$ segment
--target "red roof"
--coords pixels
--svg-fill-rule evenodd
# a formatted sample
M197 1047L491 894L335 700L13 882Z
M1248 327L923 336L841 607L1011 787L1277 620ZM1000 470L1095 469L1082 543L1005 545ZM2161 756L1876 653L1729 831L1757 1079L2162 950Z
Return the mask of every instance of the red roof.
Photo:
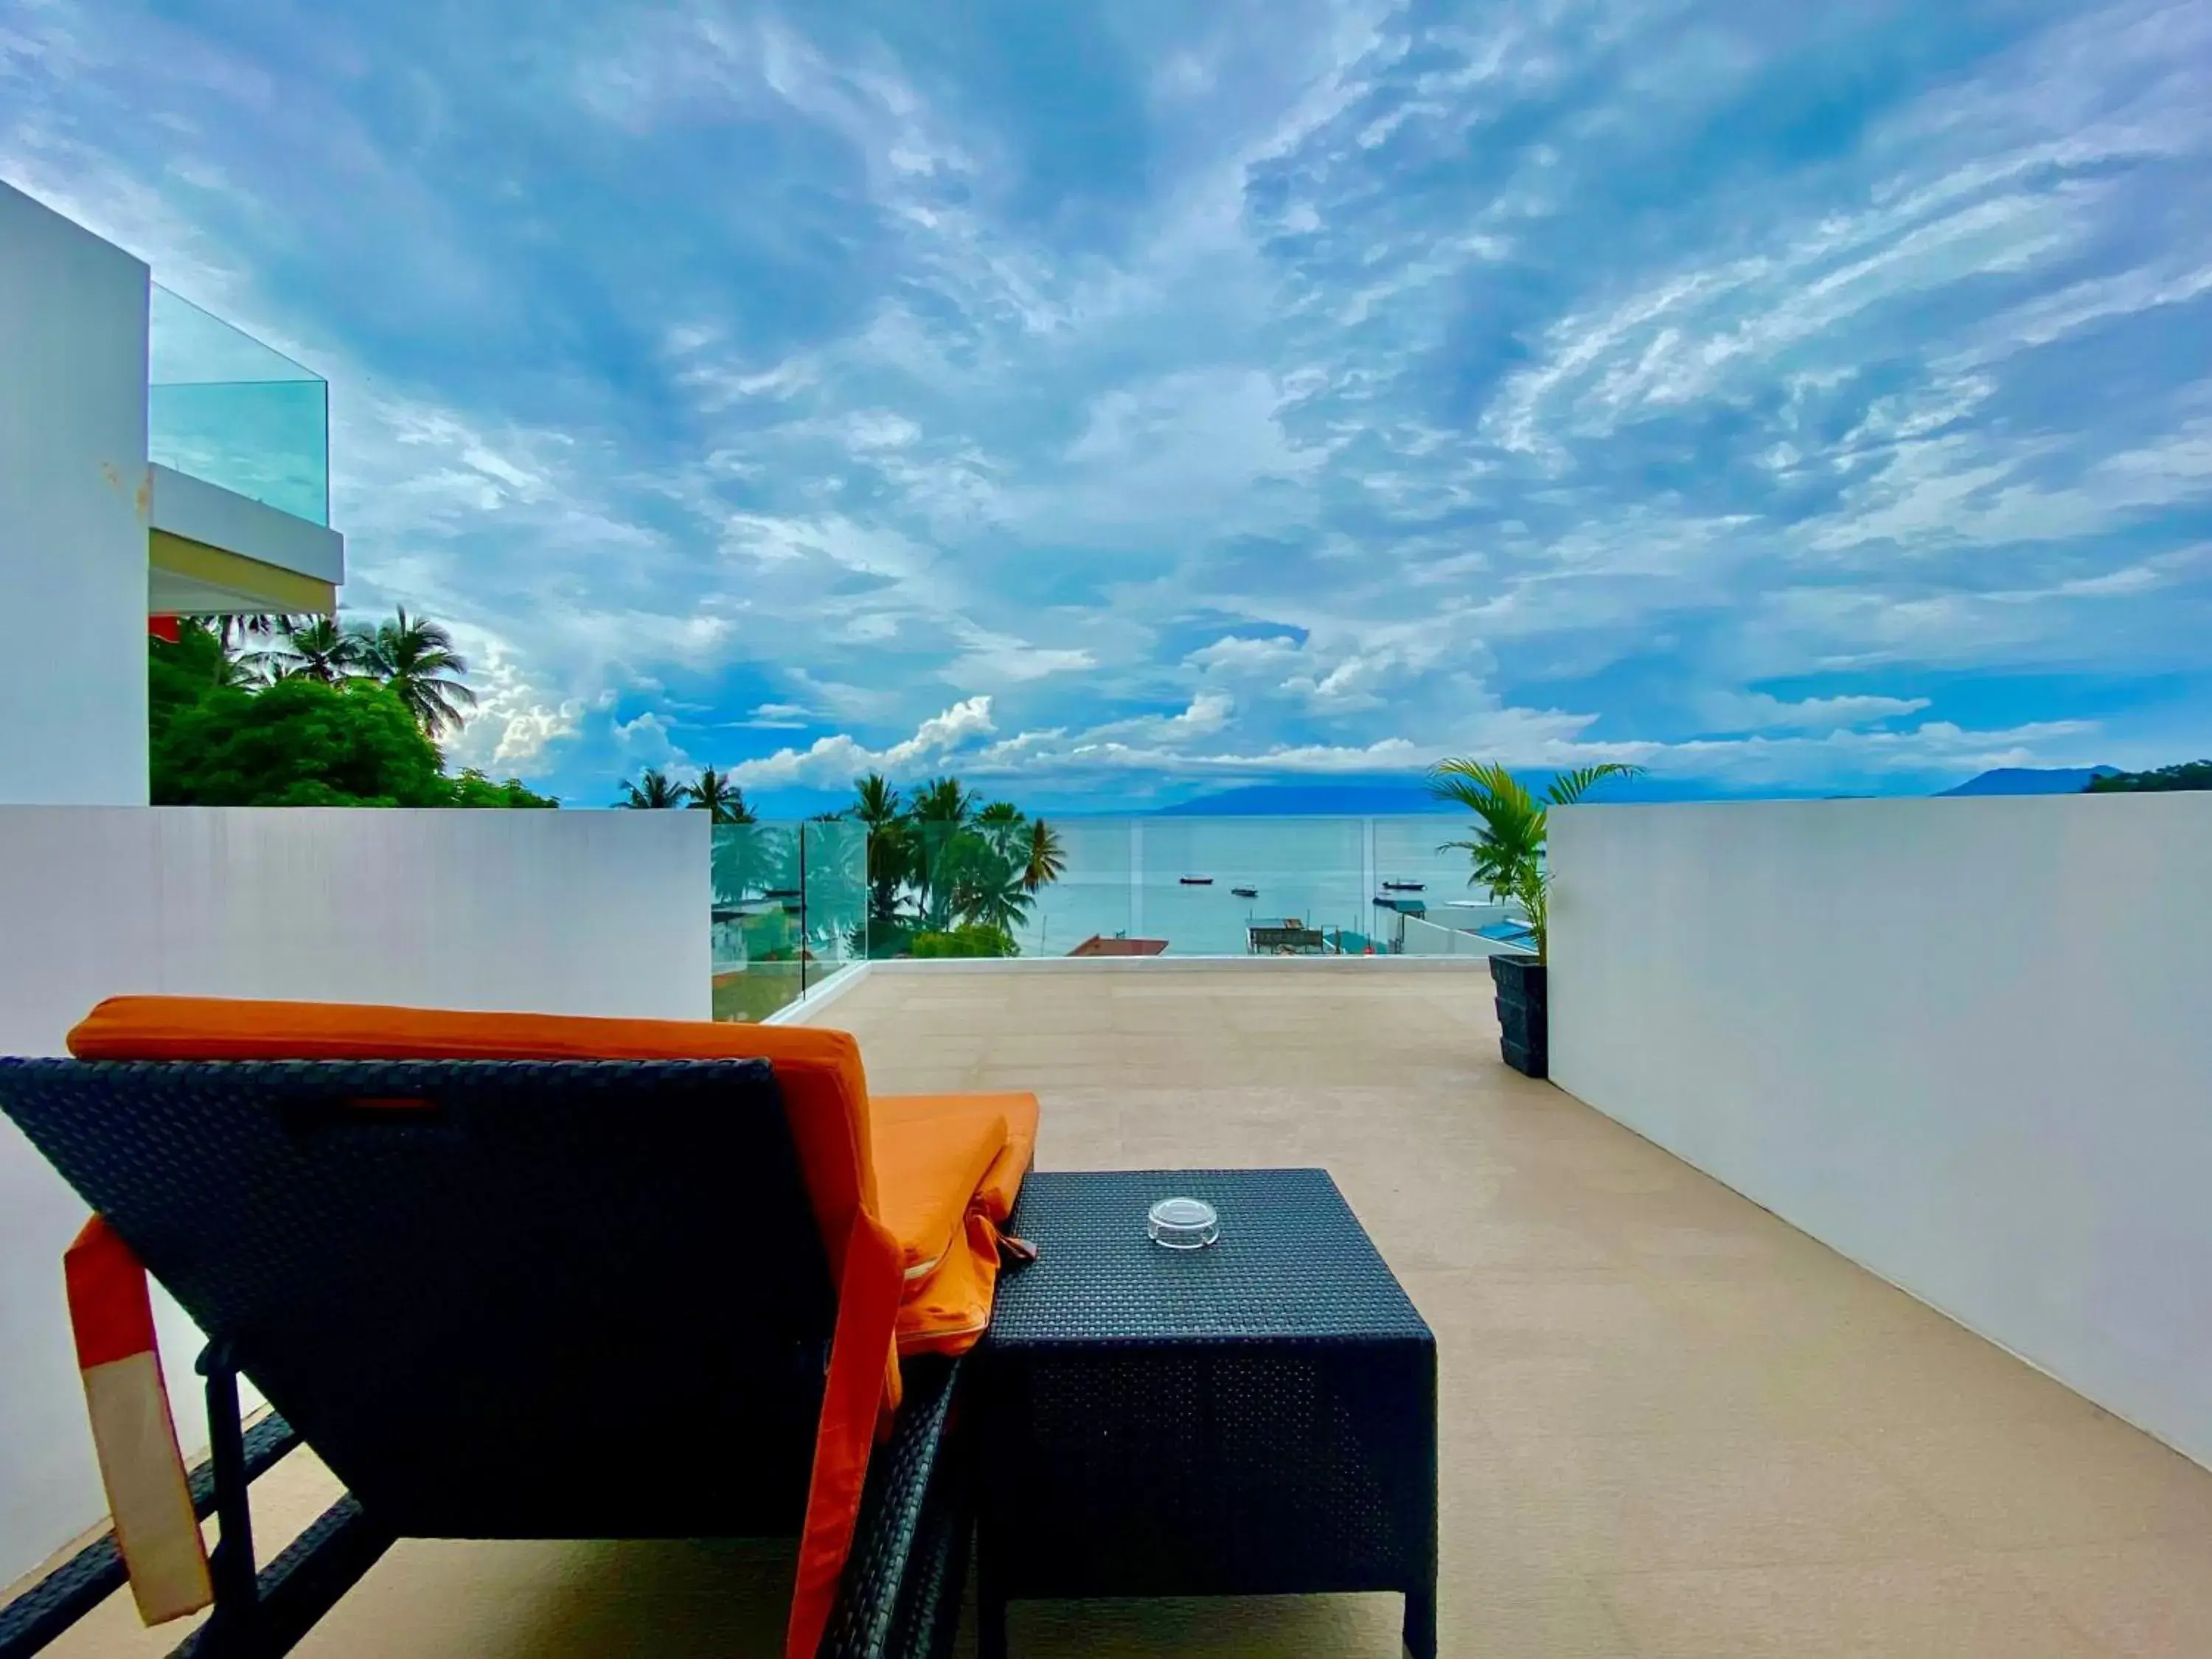
M1163 954L1169 945L1166 939L1137 939L1121 937L1110 938L1094 934L1067 953L1073 957L1150 957Z

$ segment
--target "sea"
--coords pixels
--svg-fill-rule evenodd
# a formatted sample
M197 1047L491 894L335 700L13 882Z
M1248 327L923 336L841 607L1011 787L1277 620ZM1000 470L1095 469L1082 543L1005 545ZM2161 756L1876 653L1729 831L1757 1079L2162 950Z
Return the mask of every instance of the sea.
M1396 916L1373 903L1377 896L1422 902L1442 921L1451 901L1479 901L1483 892L1468 886L1469 854L1439 844L1469 835L1462 819L1448 814L1420 813L1387 817L1060 817L1050 820L1066 850L1066 873L1039 892L1033 914L1016 934L1024 956L1066 955L1093 935L1164 939L1169 955L1242 955L1249 951L1251 925L1296 921L1356 953L1372 938L1380 948L1390 939ZM1384 891L1388 883L1419 884L1419 890ZM1231 890L1254 889L1249 898Z

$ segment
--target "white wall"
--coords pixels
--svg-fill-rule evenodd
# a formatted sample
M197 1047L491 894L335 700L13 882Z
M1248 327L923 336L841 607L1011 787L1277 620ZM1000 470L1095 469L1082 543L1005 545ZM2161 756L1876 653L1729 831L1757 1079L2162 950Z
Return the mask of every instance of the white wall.
M146 518L149 271L143 263L0 182L0 611L35 642L0 654L0 802L143 804L149 795L146 672L148 528Z
M461 1008L696 1018L710 1014L708 828L705 814L527 811L428 811L0 807L0 1054L60 1054L68 1029L104 995L153 992L374 1001ZM62 1302L60 1260L86 1209L10 1124L0 1117L0 1585L27 1571L104 1514ZM192 1362L199 1343L188 1322L161 1297L163 1362L186 1445L205 1443Z
M1583 807L1553 813L1550 1066L1558 1085L2196 1459L2212 1465L2212 793Z

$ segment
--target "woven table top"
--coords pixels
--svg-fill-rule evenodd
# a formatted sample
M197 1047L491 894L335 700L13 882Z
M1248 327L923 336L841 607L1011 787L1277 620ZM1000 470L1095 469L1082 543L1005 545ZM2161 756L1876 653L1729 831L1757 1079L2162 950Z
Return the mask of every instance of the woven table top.
M1325 1170L1034 1172L1027 1178L1011 1230L1039 1246L1038 1261L1002 1273L986 1348L1006 1353L1042 1346L1177 1342L1431 1340L1429 1330ZM1148 1209L1159 1198L1200 1198L1212 1205L1221 1219L1218 1242L1200 1249L1176 1252L1153 1243L1145 1231Z

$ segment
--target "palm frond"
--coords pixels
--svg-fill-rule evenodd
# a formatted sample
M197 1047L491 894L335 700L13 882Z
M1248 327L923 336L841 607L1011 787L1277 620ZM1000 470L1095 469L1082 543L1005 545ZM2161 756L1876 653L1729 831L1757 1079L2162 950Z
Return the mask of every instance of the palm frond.
M1557 775L1547 789L1547 795L1552 805L1566 805L1574 804L1595 785L1609 778L1625 778L1640 775L1645 769L1632 763L1607 762Z

